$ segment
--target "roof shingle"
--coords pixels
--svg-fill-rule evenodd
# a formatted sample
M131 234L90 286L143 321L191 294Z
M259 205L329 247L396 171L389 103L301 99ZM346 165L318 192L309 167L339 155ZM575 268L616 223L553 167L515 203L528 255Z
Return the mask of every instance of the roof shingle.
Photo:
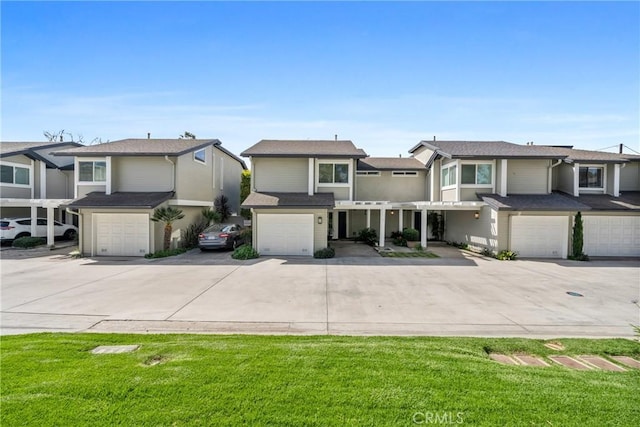
M153 209L165 201L170 199L174 196L174 192L117 192L107 195L103 192L91 192L84 197L71 202L67 207L76 208L128 208Z
M348 140L262 140L240 154L244 157L320 157L351 158L363 158L368 155L363 150L355 147L352 141Z
M333 193L319 193L312 195L305 193L254 192L252 192L245 200L241 206L245 208L289 208L293 207L300 208L332 208L335 204Z
M369 157L364 159L359 160L357 166L357 170L426 170L426 166L415 158L400 158L390 157L386 158L380 157Z
M54 152L54 155L77 156L150 156L181 155L211 145L218 145L222 143L216 139L125 139L116 141Z

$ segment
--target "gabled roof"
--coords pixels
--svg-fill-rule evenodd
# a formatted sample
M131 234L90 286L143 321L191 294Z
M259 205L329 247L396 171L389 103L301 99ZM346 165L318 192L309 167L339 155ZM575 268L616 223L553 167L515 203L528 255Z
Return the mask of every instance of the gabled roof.
M34 160L39 160L45 163L50 168L57 168L68 167L68 165L63 165L64 161L62 159L62 163L51 158L46 158L47 154L43 155L37 151L46 149L48 150L71 145L78 147L82 146L81 144L74 142L20 142L4 141L0 143L0 158L20 155L24 155Z
M368 170L426 170L426 166L415 158L377 157L366 157L368 158L358 160L357 170L365 171Z
M493 208L497 210L516 211L586 211L592 209L588 205L581 203L578 199L574 200L573 199L557 193L550 194L518 195L501 196L497 194L478 194L479 198Z
M64 150L54 152L53 154L57 156L76 156L80 157L95 156L156 156L173 155L177 156L206 147L210 145L221 145L220 141L216 139L126 139L116 141Z
M215 147L219 150L223 152L231 157L241 164L242 168L246 170L247 168L248 170L246 163L241 159L222 146L221 143L219 144L215 144Z
M174 192L117 192L107 195L103 192L92 192L81 198L73 201L67 206L73 208L124 208L147 209L152 209L174 196Z
M241 205L244 208L333 208L335 203L334 197L333 193L319 193L312 195L305 193L290 193L268 192L252 192Z
M551 159L560 159L570 163L576 162L621 163L629 161L624 155L599 151L574 149L567 146L521 145L503 141L422 141L410 149L409 153L413 153L423 146L434 151L438 155L449 158L475 158L494 159L498 158Z
M335 158L363 158L368 155L363 150L355 147L352 141L348 140L262 140L240 154L244 157L312 157Z

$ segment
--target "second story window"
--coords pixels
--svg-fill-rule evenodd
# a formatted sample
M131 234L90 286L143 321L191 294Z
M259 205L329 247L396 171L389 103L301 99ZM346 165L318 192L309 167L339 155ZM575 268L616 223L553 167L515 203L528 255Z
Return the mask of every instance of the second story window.
M206 164L206 149L200 149L202 150L195 151L193 155L194 162L195 161L201 163Z
M349 165L346 163L319 163L319 184L349 184Z
M603 183L604 167L596 167L591 166L587 167L579 167L579 188L603 188Z
M415 171L392 171L392 176L395 177L417 177L418 175L419 174Z
M441 187L455 186L457 182L457 167L455 164L450 166L443 166L442 168Z
M30 186L30 169L26 167L22 167L18 166L2 164L0 167L0 182L4 184L11 184L19 186Z
M78 161L79 169L78 174L79 182L97 182L101 183L106 182L106 161Z
M463 164L461 167L461 184L466 185L492 185L492 164Z

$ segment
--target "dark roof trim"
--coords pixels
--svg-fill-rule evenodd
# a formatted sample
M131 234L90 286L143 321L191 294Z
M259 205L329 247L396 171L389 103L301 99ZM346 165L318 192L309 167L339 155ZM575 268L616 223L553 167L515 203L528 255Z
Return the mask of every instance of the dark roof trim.
M33 146L28 148L24 148L19 150L0 153L0 158L14 156L18 155L35 154L34 151L43 149L48 148L54 148L62 146L73 145L80 147L84 145L74 142L61 142L53 143L43 142L42 145Z
M174 197L175 193L171 192L117 192L107 196L104 192L91 192L82 198L74 200L65 206L78 209L152 209L164 202Z
M218 142L214 144L214 146L223 152L231 157L235 160L239 162L244 170L248 169L246 163L241 159L237 156L222 146L221 142L219 140Z

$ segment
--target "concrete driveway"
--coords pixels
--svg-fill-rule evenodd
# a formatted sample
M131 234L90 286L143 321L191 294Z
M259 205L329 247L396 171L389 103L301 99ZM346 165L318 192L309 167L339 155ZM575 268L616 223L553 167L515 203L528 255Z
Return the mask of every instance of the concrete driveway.
M229 252L200 252L196 250L181 256L154 261L132 258L71 259L64 254L69 251L47 252L37 256L18 256L3 252L1 262L1 333L12 334L40 331L160 332L397 335L443 335L553 337L628 337L633 336L632 324L640 324L640 263L636 260L578 262L521 260L509 262L499 261L453 250L446 257L434 259L413 259L349 256L326 260L298 258L264 258L244 262L231 259ZM578 292L584 296L570 296L567 291Z

